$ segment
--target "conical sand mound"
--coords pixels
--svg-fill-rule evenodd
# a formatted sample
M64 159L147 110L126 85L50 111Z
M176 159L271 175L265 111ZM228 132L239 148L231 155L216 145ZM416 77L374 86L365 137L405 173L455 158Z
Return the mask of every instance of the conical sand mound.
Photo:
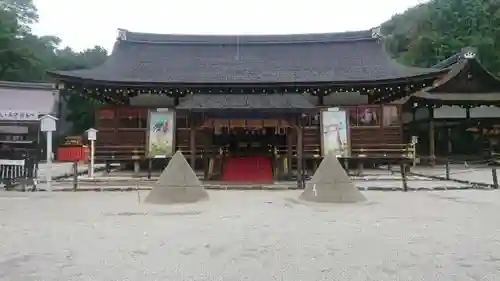
M177 151L165 169L160 176L155 186L148 195L145 200L146 203L161 204L190 203L196 202L201 200L208 199L208 194L192 169L180 151Z
M308 182L304 191L300 196L300 199L306 201L322 203L351 203L365 201L367 200L362 193L358 190L340 164L337 158L333 153L329 153L322 161L312 179Z

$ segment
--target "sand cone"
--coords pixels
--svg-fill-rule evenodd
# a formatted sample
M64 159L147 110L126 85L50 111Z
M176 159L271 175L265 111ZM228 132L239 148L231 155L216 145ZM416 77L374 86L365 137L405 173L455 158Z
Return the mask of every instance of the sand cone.
M170 161L153 188L145 199L145 203L162 204L187 203L191 203L206 199L208 199L208 194L181 152L177 151Z
M308 182L304 191L300 196L300 200L323 203L351 203L365 201L367 200L362 193L357 189L346 172L340 164L337 158L333 153L329 153L322 161L320 165L311 180Z

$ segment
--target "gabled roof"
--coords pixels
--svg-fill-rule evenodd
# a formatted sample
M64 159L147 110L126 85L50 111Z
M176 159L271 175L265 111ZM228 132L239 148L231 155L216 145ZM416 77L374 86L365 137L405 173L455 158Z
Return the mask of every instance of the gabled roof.
M451 70L441 79L436 81L432 87L426 91L433 93L458 93L471 94L475 92L482 93L500 92L500 79L485 68L477 58L476 49L471 47L465 47L462 51L443 61L434 67L445 67Z
M444 69L405 67L390 58L376 32L370 30L353 32L314 34L280 35L170 35L139 33L121 30L112 53L107 61L102 65L94 68L82 70L51 72L59 80L86 80L93 83L140 84L174 84L179 85L222 84L266 84L279 83L283 84L324 82L335 84L366 83L432 76L444 72Z
M483 105L496 104L500 104L500 79L486 69L477 58L476 52L476 48L467 47L460 52L434 66L449 69L449 72L440 79L435 81L433 85L421 90L398 101L395 103L405 103L410 100L416 101L420 100L428 102L450 105L457 104Z

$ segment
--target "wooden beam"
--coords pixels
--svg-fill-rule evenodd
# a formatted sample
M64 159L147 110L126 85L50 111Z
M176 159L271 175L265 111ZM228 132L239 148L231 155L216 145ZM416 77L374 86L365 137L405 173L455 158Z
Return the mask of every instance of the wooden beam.
M292 147L293 137L292 128L288 128L287 139L287 176L289 180L292 178L292 164L293 152Z
M192 169L195 170L196 152L196 131L197 129L196 122L193 117L193 119L190 120L190 135L189 133L190 139L190 164Z
M299 118L298 122L298 126L296 126L297 134L297 179L298 187L300 188L304 188L303 173L303 130L302 121L301 123Z
M428 106L429 112L429 120L430 118L429 125L429 161L431 166L434 166L435 164L435 126L434 115L434 111L433 107Z

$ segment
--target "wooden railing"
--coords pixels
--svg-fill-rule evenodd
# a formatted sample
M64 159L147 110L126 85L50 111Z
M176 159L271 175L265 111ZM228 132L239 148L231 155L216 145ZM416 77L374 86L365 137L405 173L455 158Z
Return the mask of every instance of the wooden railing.
M140 145L96 145L95 155L96 161L115 161L136 160L145 158L145 147Z
M382 144L379 143L375 144L356 144L351 147L351 158L376 158L415 159L415 144L411 143L407 144Z

